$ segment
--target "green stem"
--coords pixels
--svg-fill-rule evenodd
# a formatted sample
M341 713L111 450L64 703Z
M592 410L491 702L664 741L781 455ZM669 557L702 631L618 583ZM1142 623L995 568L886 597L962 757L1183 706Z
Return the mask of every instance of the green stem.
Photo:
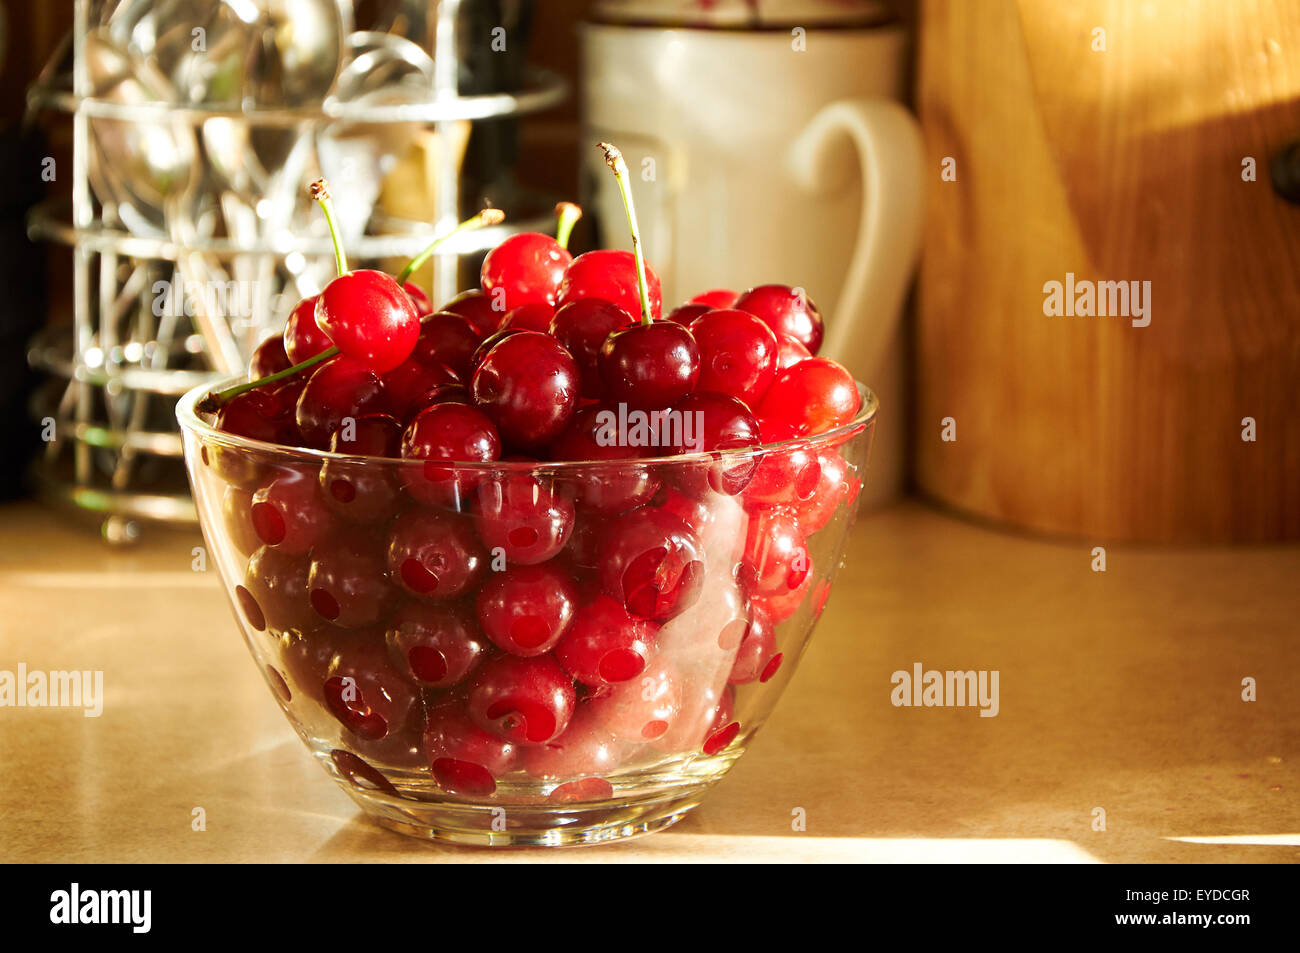
M337 273L341 277L349 272L338 228L334 217L331 198L327 182L322 178L312 183L310 190L311 197L317 202L325 218L330 234L336 259Z
M642 252L640 234L630 187L628 167L620 151L613 144L601 142L597 145L603 152L606 163L614 173L619 187L631 231L633 250L637 271L642 323L648 325L654 321L649 299L648 286L644 257Z
M305 369L320 363L340 353L337 346L331 346L325 350L297 364L262 378L232 386L224 390L207 394L197 405L199 412L215 412L238 395L293 376Z
M573 228L582 216L582 210L577 204L565 201L557 204L556 209L558 220L556 234L556 240L560 247L567 250Z
M413 272L424 264L433 254L442 243L459 233L501 223L506 218L503 211L493 208L486 208L473 217L459 224L451 231L435 240L409 262L396 277L399 284L404 284Z

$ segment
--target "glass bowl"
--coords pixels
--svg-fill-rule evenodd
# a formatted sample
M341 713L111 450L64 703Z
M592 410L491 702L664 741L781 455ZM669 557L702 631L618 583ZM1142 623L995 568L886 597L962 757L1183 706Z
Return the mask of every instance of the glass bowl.
M848 425L816 436L739 450L594 462L439 464L288 448L219 432L195 408L210 387L194 389L177 403L186 463L202 527L245 642L287 719L330 776L380 825L422 838L480 845L561 845L596 843L658 830L683 817L740 757L791 677L829 594L854 517L874 427L876 398L861 385L862 410Z

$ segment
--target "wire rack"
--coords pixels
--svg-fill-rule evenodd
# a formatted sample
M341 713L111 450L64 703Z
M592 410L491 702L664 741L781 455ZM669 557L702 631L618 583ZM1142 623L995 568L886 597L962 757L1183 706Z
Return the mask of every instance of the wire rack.
M29 236L71 247L73 262L73 312L71 326L54 324L31 343L28 361L48 376L31 407L48 439L33 473L37 492L48 501L98 515L105 539L122 544L138 538L142 522L194 524L196 515L184 474L173 412L176 397L203 382L243 370L256 343L283 324L294 302L315 291L314 278L332 259L332 247L325 233L305 235L287 228L238 239L216 233L144 234L116 219L95 199L90 166L93 124L183 125L194 131L213 120L233 120L249 128L290 130L304 138L341 124L432 129L434 180L432 221L415 222L373 215L367 233L348 238L349 259L360 263L409 258L460 221L461 167L456 131L466 123L525 115L557 105L568 93L562 78L532 68L518 92L462 96L458 91L457 22L462 0L430 0L437 26L433 61L434 89L427 103L358 104L327 98L314 107L229 109L161 102L125 102L94 96L86 56L92 26L92 0L75 0L70 71L54 68L69 52L65 46L27 94L29 110L63 115L71 120L73 141L71 198L43 203L29 217ZM432 299L445 300L456 292L459 260L494 246L509 233L549 227L549 217L510 216L506 224L456 235L441 247L433 262ZM236 308L207 294L185 295L186 288L230 289L246 298ZM234 324L223 319L236 311L242 319Z

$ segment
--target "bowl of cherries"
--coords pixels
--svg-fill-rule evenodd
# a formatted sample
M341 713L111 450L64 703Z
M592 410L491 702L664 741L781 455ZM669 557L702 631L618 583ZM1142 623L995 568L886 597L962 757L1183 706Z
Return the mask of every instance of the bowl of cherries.
M819 356L821 314L798 288L767 284L742 293L711 291L665 313L657 277L643 259L624 161L615 147L601 144L624 198L634 251L594 250L574 257L566 247L577 207L563 205L557 235L513 234L486 255L480 285L437 308L408 277L438 243L398 275L350 268L336 238L338 277L294 309L284 331L258 346L247 376L194 390L178 403L185 457L202 527L249 651L292 726L330 775L381 825L425 838L483 845L590 844L656 830L681 819L732 766L775 705L825 606L854 515L874 425L875 397L836 362ZM489 208L457 229L494 224L503 216ZM311 187L335 235L327 186Z

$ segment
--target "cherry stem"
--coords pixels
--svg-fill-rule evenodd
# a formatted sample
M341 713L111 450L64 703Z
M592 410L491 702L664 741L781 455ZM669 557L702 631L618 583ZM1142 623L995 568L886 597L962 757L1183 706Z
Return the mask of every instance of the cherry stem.
M629 170L619 149L611 143L602 142L597 145L603 151L605 162L613 172L619 187L631 231L633 250L637 271L642 323L648 325L654 322L649 299L647 277L638 224L629 181Z
M499 224L506 218L502 210L490 207L482 210L474 216L460 223L448 233L434 240L422 251L408 262L396 278L399 284L404 284L413 272L424 264L434 253L442 243L459 233Z
M582 216L582 209L575 203L565 201L557 204L555 211L558 217L556 240L560 247L567 250L573 228Z
M195 407L200 412L215 412L238 395L293 376L340 353L338 346L331 346L323 351L297 364L259 379L232 386L219 392L211 392L203 397Z
M328 183L322 178L312 183L309 191L313 200L317 202L325 218L330 234L335 256L338 275L341 277L348 273L348 267L334 215Z

